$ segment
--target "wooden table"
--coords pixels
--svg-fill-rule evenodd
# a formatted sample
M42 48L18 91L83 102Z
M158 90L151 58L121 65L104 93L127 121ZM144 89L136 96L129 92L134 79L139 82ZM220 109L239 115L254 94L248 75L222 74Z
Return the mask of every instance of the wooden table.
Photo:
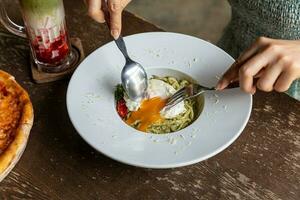
M165 170L154 170L131 167L114 161L93 150L89 145L82 140L73 127L69 119L66 108L65 99L68 80L60 81L53 83L38 85L32 82L29 69L29 50L27 41L16 37L0 28L0 68L5 70L14 75L19 82L29 91L35 110L35 120L28 145L24 154L20 161L10 174L0 185L0 199L61 199L65 200L104 199L223 199L300 199L300 103L284 94L272 93L259 93L254 96L253 111L248 125L236 142L220 154L206 161L187 167ZM81 37L85 52L87 54L110 40L106 27L93 22L87 15L81 0L65 2L68 24L71 36ZM124 35L150 31L159 31L159 28L127 12L124 15Z

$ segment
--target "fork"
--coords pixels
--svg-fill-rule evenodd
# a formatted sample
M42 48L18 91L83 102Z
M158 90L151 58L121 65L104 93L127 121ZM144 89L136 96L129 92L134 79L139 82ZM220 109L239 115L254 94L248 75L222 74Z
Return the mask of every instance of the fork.
M180 89L167 99L167 103L166 104L165 109L169 109L181 102L188 99L195 97L203 93L208 90L215 90L215 88L213 87L211 88L207 87L197 84L190 84Z

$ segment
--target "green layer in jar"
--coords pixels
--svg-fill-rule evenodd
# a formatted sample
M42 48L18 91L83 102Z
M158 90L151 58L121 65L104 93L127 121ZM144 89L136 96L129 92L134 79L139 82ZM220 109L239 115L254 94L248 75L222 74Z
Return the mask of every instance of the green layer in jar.
M23 10L24 8L25 12L29 12L42 14L46 14L54 9L58 9L60 5L61 7L62 5L62 0L19 0L22 8Z

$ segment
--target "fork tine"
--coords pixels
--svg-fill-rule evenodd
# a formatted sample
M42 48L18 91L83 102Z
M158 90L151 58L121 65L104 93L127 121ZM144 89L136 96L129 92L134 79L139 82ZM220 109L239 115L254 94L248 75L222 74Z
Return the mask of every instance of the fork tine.
M179 92L174 94L169 98L168 102L173 100L174 99L184 95L185 91L186 90L183 90Z
M172 98L168 100L167 104L165 105L170 105L177 101L178 99L183 98L185 97L185 93L183 92L179 95L178 95L175 97L172 96Z
M174 102L179 98L182 96L178 96L177 98L173 98L169 100L166 104L166 105L170 105Z
M194 97L204 92L206 91L204 90L213 90L216 88L210 88L203 86L202 86L198 84L191 84L189 85L184 87L180 89L171 96L167 101L165 108L170 108L176 105L182 101L186 99L189 99Z
M183 96L179 98L177 98L177 100L172 102L171 104L167 103L165 107L163 108L168 109L173 107L184 100L185 99Z
M180 89L171 96L168 100L167 104L171 104L178 99L182 97L186 96L187 92L187 88L185 87L184 87Z
M170 98L170 100L177 97L177 96L181 96L185 91L185 88L183 88L179 90L173 94Z

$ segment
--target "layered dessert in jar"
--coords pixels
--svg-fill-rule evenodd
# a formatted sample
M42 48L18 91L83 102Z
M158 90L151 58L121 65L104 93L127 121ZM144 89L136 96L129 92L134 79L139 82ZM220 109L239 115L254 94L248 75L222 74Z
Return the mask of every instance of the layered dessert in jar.
M27 33L31 43L31 47L34 58L36 63L56 66L63 63L66 59L69 54L70 50L70 45L67 32L65 20L65 15L64 8L62 0L20 0L24 21L27 29Z

